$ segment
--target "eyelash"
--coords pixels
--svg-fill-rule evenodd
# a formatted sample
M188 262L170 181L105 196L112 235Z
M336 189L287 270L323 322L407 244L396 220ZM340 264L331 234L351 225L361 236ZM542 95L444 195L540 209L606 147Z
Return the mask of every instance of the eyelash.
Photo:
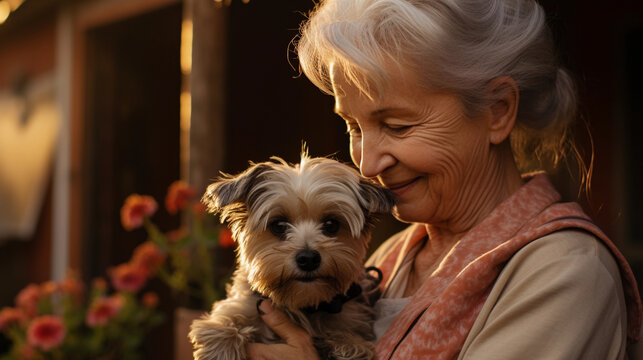
M395 134L400 134L404 133L409 130L410 130L412 126L411 125L401 126L397 126L385 125L387 129L391 132Z
M361 133L361 130L358 125L349 123L348 122L346 123L347 129L345 133L348 135L352 135L351 136Z
M406 132L412 128L412 125L401 125L403 126L389 125L385 123L382 125L389 131L394 134L400 135ZM351 122L346 122L347 129L345 133L348 135L353 136L361 134L361 130L358 124L350 123Z

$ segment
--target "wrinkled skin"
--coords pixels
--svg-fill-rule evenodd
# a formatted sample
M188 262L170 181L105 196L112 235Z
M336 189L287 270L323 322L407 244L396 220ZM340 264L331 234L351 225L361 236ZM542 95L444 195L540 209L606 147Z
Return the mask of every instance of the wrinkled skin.
M373 101L344 81L341 75L333 76L336 96L336 111L346 122L350 140L352 158L364 176L374 178L394 192L397 200L396 215L401 221L428 223L452 228L456 231L467 228L480 210L477 205L486 201L483 195L492 193L488 189L495 181L489 174L488 168L497 166L490 154L489 136L485 117L465 118L459 98L451 94L426 92L403 77L396 77L383 92L381 99Z

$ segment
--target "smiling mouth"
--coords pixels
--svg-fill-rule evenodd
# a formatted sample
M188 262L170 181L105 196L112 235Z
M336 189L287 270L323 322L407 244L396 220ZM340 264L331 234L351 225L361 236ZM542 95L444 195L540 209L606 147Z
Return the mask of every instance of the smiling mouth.
M418 178L414 178L412 179L404 182L393 184L391 184L386 186L390 191L394 192L399 191L404 189L408 186L415 182Z

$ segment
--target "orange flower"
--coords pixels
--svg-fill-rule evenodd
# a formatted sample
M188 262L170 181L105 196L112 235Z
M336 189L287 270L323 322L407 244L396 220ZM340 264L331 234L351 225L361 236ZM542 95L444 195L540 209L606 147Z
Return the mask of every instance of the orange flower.
M27 316L32 317L37 314L37 304L40 297L40 287L35 284L30 284L19 292L15 299L15 302L18 308L20 308L25 312Z
M115 289L119 291L136 292L144 285L147 277L147 271L140 266L129 263L125 263L109 270L109 275L111 278L112 284Z
M83 300L84 284L71 272L67 274L66 278L59 283L59 289L62 294L70 296L70 297L75 303L80 304Z
M156 272L166 259L166 255L161 251L157 245L150 241L146 241L140 245L134 250L132 258L131 264L140 266L146 270L148 274L152 274Z
M59 290L59 286L56 282L52 281L48 281L40 285L40 292L41 296L49 296L53 294Z
M27 331L27 340L28 344L44 351L47 351L61 344L65 337L66 332L61 318L57 316L46 315L34 319L30 324Z
M207 208L205 204L198 202L192 206L192 211L196 217L201 218L207 213Z
M165 204L167 211L171 214L177 213L177 211L182 210L187 206L191 198L196 194L195 190L184 182L179 180L172 183L168 189L168 193L165 200Z
M233 238L232 233L229 229L225 228L222 228L219 232L219 243L222 248L225 248L230 247L235 245L234 239Z
M157 294L153 292L148 292L143 295L143 296L141 301L144 306L148 308L154 308L158 305L159 299Z
M158 205L154 199L149 196L133 194L127 197L123 206L121 209L121 222L123 227L127 230L132 230L141 226L143 222L143 218L151 216L156 212Z
M59 286L61 291L66 294L69 294L74 296L78 296L82 295L84 287L83 283L75 278L69 277L60 282Z
M123 305L124 302L115 297L102 297L94 300L90 306L87 312L85 321L88 326L92 327L105 325L113 318L117 316Z
M26 318L25 314L21 309L5 307L0 311L0 331L6 330L10 325L15 324L20 324L25 322Z

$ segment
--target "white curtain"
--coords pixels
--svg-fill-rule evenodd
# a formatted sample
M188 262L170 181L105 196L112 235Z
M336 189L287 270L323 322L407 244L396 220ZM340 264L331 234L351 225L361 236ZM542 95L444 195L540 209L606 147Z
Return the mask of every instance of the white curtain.
M0 94L0 243L7 239L29 239L35 231L43 203L46 189L49 180L60 127L60 112L55 101L53 75L30 81L22 95L9 91Z

